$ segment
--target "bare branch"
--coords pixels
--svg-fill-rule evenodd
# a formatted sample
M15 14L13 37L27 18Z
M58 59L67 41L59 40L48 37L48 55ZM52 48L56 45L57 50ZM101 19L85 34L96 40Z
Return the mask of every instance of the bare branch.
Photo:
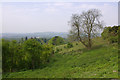
M82 12L82 14L78 15L80 14L73 14L70 22L71 23L72 31L74 33L72 33L75 37L76 35L76 38L88 48L91 48L92 44L92 39L91 41L92 37L93 36L94 36L98 29L99 30L103 28L102 23L102 21L100 21L100 17L102 16L99 10L97 9L90 9L90 10ZM88 42L86 42L87 39ZM86 36L83 36L84 35ZM87 43L89 44L86 44Z

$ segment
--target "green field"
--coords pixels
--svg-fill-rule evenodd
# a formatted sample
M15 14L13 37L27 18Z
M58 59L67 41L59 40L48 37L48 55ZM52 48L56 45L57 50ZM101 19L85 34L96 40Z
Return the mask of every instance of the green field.
M0 80L2 77L2 41L0 39Z
M45 68L41 69L35 69L34 71L30 70L18 72L16 72L5 74L2 76L5 78L117 78L118 76L118 44L116 43L112 44L108 44L108 42L99 38L97 38L93 40L94 42L93 46L91 50L87 50L81 43L73 42L73 46L72 48L68 48L67 49L66 44L58 46L55 47L55 52L56 52L52 57L50 61Z

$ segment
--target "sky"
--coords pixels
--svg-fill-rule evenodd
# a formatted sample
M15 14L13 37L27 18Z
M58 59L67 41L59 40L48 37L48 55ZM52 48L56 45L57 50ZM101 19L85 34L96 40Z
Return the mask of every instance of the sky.
M68 25L68 21L70 21L72 14L81 14L81 12L86 11L93 8L101 10L102 15L101 20L104 20L104 26L109 26L118 25L118 3L116 2L5 2L3 3L2 4L2 32L5 33L26 33L43 32L68 32L70 29L71 28L69 24Z
M118 14L120 14L120 1L118 4ZM118 15L118 25L120 25L120 15Z

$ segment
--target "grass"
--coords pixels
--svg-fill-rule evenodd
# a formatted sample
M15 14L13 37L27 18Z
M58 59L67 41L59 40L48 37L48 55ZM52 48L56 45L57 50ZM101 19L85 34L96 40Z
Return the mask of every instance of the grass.
M15 72L8 74L3 75L4 78L118 78L118 51L117 44L108 44L107 41L102 40L101 38L96 38L98 39L94 39L94 44L91 50L88 50L80 43L79 42L77 46L75 41L74 43L73 41L73 47L68 49L69 48L65 48L66 45L67 44L58 46L54 49L56 50L57 48L61 50L55 54L51 59L50 63L46 65L48 66L42 69L38 69L34 70L35 71L30 70L19 72Z
M2 58L0 53L0 79L2 79ZM0 52L1 53L1 52Z

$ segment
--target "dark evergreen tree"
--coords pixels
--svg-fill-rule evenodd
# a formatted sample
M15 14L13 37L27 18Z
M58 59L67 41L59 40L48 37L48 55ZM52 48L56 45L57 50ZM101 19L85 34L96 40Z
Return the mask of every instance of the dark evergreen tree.
M26 35L25 40L28 40L27 36Z

